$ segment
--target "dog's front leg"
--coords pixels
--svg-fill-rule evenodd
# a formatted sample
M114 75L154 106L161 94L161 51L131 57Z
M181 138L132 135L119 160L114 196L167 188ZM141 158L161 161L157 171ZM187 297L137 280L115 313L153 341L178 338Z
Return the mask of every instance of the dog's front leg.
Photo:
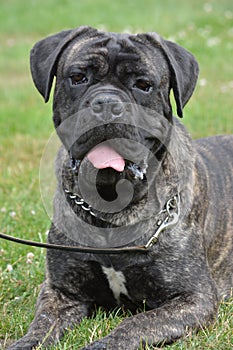
M159 308L135 315L126 319L114 330L106 337L89 345L81 350L120 350L124 349L131 350L136 350L140 348L144 348L145 344L149 345L162 343L163 342L170 342L186 334L191 328L200 328L200 326L212 321L216 314L217 308L217 302L214 293L212 296L203 294L195 295L183 295L176 297Z
M87 306L77 301L72 300L60 292L50 286L48 281L45 281L43 285L38 299L35 317L30 326L27 334L9 347L8 350L28 350L35 349L38 344L48 345L56 342L63 336L64 332L67 328L79 323L83 317L87 316Z

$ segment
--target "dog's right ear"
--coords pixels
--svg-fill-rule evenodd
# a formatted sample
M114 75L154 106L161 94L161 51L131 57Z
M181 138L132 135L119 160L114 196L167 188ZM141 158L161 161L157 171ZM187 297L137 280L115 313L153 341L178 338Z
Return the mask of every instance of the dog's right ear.
M56 34L47 37L36 43L32 49L30 55L30 65L32 77L35 85L38 90L44 98L45 102L49 101L49 97L53 81L53 79L56 74L57 64L59 56L62 52L72 40L78 36L82 37L88 33L93 32L97 32L96 30L90 27L84 26L86 27L81 27L71 30L62 31Z

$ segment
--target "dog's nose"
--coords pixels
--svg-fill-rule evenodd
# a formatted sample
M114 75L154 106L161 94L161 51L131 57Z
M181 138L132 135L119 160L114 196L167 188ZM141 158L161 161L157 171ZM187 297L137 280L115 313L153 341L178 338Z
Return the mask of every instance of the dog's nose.
M93 101L91 105L92 109L95 114L103 114L103 116L106 116L111 118L112 117L117 118L115 117L120 117L122 114L124 109L122 101L117 96L113 96L106 94L102 94L104 95L98 95Z

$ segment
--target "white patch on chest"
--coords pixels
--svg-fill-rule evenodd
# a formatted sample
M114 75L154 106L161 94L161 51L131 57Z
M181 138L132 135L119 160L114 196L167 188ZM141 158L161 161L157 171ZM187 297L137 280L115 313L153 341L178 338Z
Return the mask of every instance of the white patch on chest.
M126 281L125 277L121 271L117 271L115 270L111 267L109 268L102 266L102 269L107 278L107 279L109 283L109 287L110 287L117 302L119 305L120 299L120 294L123 294L129 297L128 292L125 286Z

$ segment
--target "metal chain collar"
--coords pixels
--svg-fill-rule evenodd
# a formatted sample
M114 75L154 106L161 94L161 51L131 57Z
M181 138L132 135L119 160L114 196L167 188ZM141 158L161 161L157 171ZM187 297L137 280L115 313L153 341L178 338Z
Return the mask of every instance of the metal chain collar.
M165 205L164 209L163 209L158 213L158 217L159 216L163 214L167 214L163 220L159 219L157 222L157 229L153 235L149 240L143 247L147 249L151 247L156 243L161 232L177 224L178 221L180 216L180 196L181 195L177 194L170 198ZM86 203L83 198L81 198L76 194L67 189L64 190L64 191L75 204L79 206L85 211L89 212L92 216L96 217L101 220L105 221L105 220L94 212L91 206Z
M96 215L93 210L91 206L86 203L83 198L79 197L78 194L74 193L67 189L64 189L65 193L68 195L71 200L73 200L76 205L81 206L81 207L84 211L88 211L92 216L96 217Z

